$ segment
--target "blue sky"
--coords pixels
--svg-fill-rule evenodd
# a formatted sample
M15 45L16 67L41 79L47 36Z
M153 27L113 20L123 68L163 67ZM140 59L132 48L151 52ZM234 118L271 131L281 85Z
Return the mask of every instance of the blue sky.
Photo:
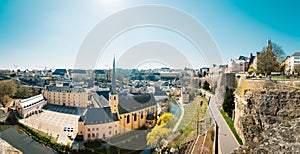
M191 15L205 26L215 40L225 64L231 59L236 58L240 55L248 55L262 49L266 44L269 37L274 42L282 46L288 56L300 50L300 18L297 12L300 5L300 1L291 1L267 0L263 1L257 0L246 1L198 0L191 1L173 0L166 1L156 0L131 1L123 0L93 0L89 1L79 0L74 1L72 0L46 0L42 1L38 0L0 0L0 69L8 68L12 69L16 64L19 68L42 69L46 66L50 68L57 68L61 67L72 68L78 51L81 44L88 32L98 23L112 14L124 9L145 4L159 4L177 8ZM189 45L184 38L165 30L154 28L145 28L128 32L118 38L113 42L107 48L102 57L100 57L96 67L103 68L111 66L113 54L118 58L125 50L138 42L149 40L158 40L168 42L172 44L182 52L191 62L195 68L205 65L201 56L195 56L192 45Z

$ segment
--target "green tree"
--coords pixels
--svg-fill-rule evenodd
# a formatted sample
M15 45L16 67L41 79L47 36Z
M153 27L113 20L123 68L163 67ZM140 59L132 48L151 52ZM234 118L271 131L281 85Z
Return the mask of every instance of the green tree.
M207 91L210 91L210 84L206 81L204 81L203 86L202 88Z
M5 105L9 102L9 101L12 96L14 96L14 95L16 92L16 84L11 80L3 80L5 81L0 81L0 102L2 102L4 106Z
M198 83L199 87L202 87L201 80L199 80L199 85Z
M33 89L32 89L29 87L20 86L17 90L14 96L14 98L21 99L23 99L28 98L33 96Z
M175 117L170 113L165 113L161 115L157 121L157 123L155 127L148 133L146 139L147 137L147 145L152 147L156 147L160 144L163 139L166 139L171 132L171 128L174 126L175 122Z
M235 107L234 100L234 92L233 94L234 90L232 89L228 89L230 88L226 87L226 92L222 106L224 111L229 114L227 115L230 117L232 117L232 111L233 111Z
M271 43L272 47L272 51L276 57L277 62L282 63L282 62L286 57L285 51L283 49L279 44L272 42ZM263 47L263 50L261 51L265 51L267 48L268 47Z
M160 125L162 126L158 126L152 129L152 131L147 134L147 145L152 147L156 147L159 146L159 145L163 139L167 138L170 133L171 133L171 129L169 128L165 128L164 125Z
M283 50L280 46L276 45L273 42L272 44L270 40L268 42L268 46L263 48L263 51L259 54L257 56L258 61L257 62L257 71L266 75L269 75L271 72L276 71L280 71L280 69L279 65L283 59L282 58L285 54ZM273 45L273 43L274 44L274 48Z
M161 115L157 121L157 126L160 126L165 124L169 122L174 118L173 114L169 113L165 113Z
M253 66L250 66L248 70L248 73L251 74L255 71L254 70Z

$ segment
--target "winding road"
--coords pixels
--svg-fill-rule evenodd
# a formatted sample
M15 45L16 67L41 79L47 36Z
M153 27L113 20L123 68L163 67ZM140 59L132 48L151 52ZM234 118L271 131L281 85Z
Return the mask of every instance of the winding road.
M210 99L209 106L211 112L214 119L217 123L219 127L219 131L218 135L219 141L219 151L224 154L229 154L239 147L239 144L230 129L220 112L215 102L215 96L213 95L212 94Z

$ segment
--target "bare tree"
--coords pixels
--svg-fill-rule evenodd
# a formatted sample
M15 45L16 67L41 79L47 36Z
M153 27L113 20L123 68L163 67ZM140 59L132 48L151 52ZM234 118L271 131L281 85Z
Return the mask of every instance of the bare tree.
M279 44L272 42L271 43L272 51L276 57L276 59L278 63L282 63L282 62L286 57L286 55L283 49ZM266 51L267 47L263 47L262 51Z
M279 66L283 59L285 55L285 54L282 48L278 45L274 43L271 43L270 39L268 42L268 46L263 48L263 51L259 54L257 55L258 60L257 65L258 72L267 75L274 71L280 71L280 67Z

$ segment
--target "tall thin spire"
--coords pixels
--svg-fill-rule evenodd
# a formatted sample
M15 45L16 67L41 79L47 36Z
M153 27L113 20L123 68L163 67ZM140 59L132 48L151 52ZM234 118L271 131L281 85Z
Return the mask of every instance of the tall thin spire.
M112 77L111 84L111 94L116 94L116 85L115 70L115 56L114 54L113 63Z

